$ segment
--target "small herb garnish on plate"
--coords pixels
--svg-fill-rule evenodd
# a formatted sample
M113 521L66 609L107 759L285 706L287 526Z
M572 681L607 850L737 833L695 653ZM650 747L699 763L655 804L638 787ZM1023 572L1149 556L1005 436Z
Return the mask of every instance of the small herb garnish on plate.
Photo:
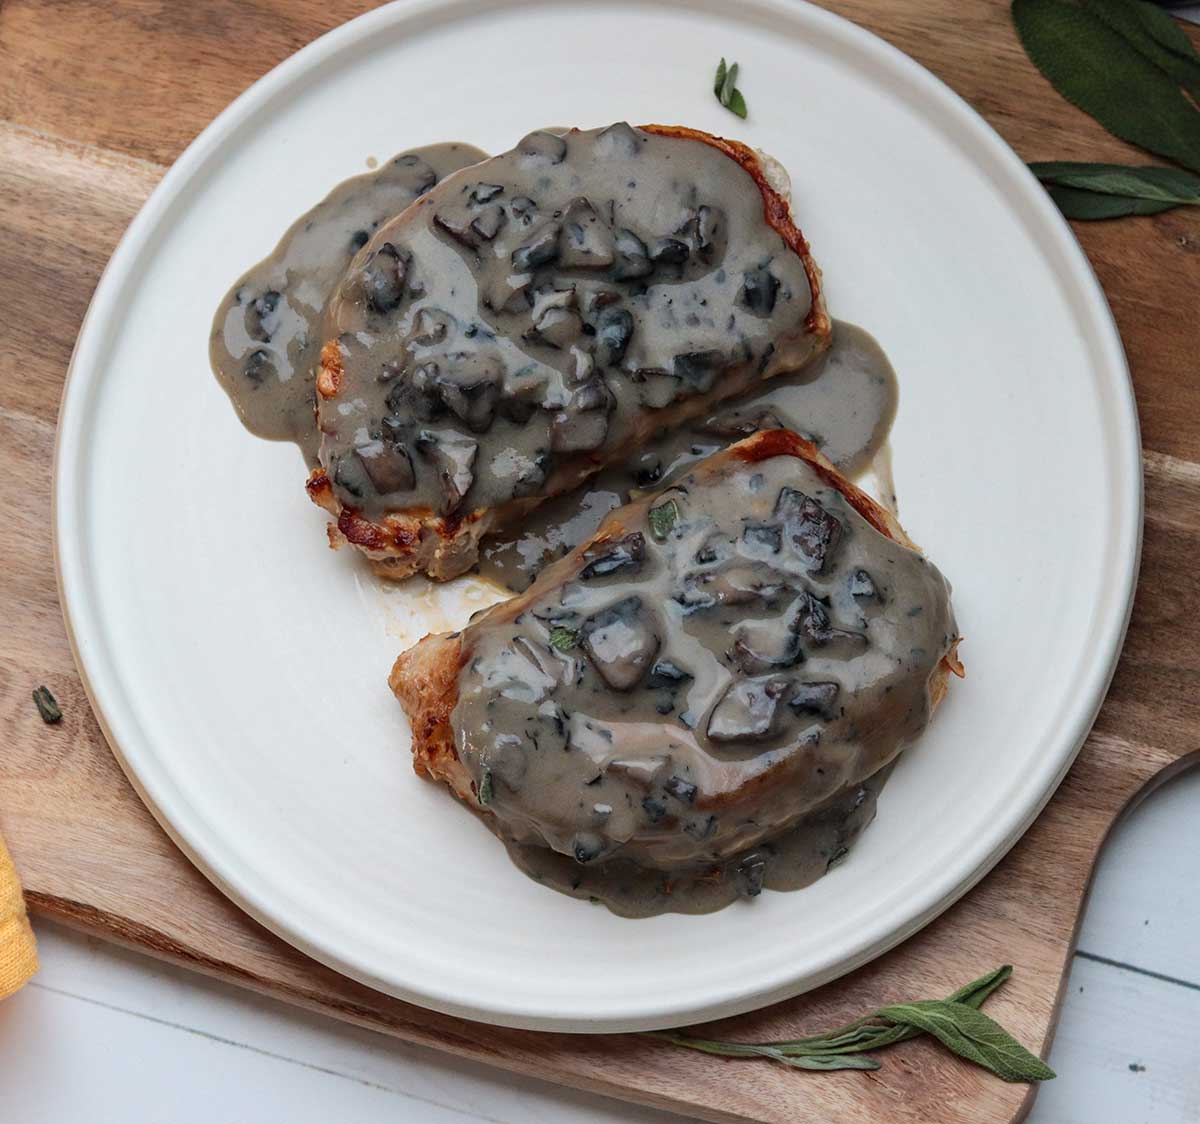
M878 1069L881 1063L865 1054L928 1033L956 1054L979 1065L1008 1082L1034 1082L1055 1078L1055 1073L978 1007L1012 975L1012 967L1006 964L940 1000L923 1000L886 1006L843 1027L821 1035L770 1042L742 1043L702 1038L676 1031L650 1032L650 1036L690 1049L726 1057L765 1058L793 1068L809 1070Z
M669 500L648 511L648 521L653 537L658 541L665 541L679 517L679 511L678 506L674 500Z
M481 780L478 789L478 801L481 806L488 806L492 801L494 793L494 785L493 776L490 770L485 768L482 772Z
M578 637L576 632L564 626L555 626L550 629L549 638L550 645L559 651L566 652L575 647Z
M59 722L62 717L62 712L54 696L46 686L42 685L33 690L32 696L42 719L47 724L53 724Z
M727 67L726 60L721 58L714 80L714 93L721 105L742 119L747 118L747 108L745 100L740 90L735 87L740 65L736 62Z

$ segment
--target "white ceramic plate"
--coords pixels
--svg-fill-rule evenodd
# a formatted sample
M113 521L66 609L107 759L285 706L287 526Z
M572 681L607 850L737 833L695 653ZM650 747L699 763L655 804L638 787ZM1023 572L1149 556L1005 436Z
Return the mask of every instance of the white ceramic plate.
M1066 771L1097 710L1119 650L1136 573L1140 525L1139 444L1135 409L1120 343L1102 295L1071 234L1015 155L967 106L916 64L879 40L818 9L777 0L491 2L446 0L382 8L326 36L275 69L218 118L178 161L130 228L98 288L77 347L60 421L55 522L63 603L90 696L119 758L160 822L218 887L285 939L349 976L419 1004L499 1024L574 1031L661 1027L744 1010L814 987L868 960L922 926L984 874L1027 827ZM380 588L351 554L326 550L322 515L306 500L297 452L248 437L206 366L209 317L232 278L271 249L286 225L339 180L404 147L455 138L498 152L545 122L594 126L620 119L681 123L738 137L779 157L792 173L797 217L825 271L830 309L873 330L892 355L903 389L893 448L904 524L953 582L968 679L954 685L928 736L902 760L871 827L845 863L810 889L739 904L715 915L629 921L541 888L518 873L485 828L409 768L409 731L384 679L402 644L466 615L485 594L478 586ZM740 61L751 118L742 124L714 102L710 78L720 55Z

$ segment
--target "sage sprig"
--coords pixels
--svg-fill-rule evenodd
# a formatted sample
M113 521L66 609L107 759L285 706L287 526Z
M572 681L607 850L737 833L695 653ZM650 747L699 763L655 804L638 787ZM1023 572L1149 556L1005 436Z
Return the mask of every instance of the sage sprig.
M1012 967L1007 964L983 976L941 1000L925 1000L889 1005L826 1034L770 1042L744 1043L701 1038L678 1031L651 1032L650 1036L684 1048L726 1057L763 1058L794 1068L809 1070L878 1069L881 1063L867 1053L928 1033L953 1052L1010 1082L1031 1082L1052 1079L1055 1072L979 1009L983 1002L1012 975Z
M742 119L747 117L747 105L740 90L736 88L739 66L736 61L727 67L726 60L722 57L716 71L714 83L714 93L721 105Z
M1146 0L1012 0L1012 14L1018 35L1029 57L1058 92L1118 137L1175 162L1190 170L1098 164L1045 164L1032 166L1064 214L1074 219L1102 219L1134 214L1152 214L1200 201L1200 146L1200 57L1184 32L1164 10Z

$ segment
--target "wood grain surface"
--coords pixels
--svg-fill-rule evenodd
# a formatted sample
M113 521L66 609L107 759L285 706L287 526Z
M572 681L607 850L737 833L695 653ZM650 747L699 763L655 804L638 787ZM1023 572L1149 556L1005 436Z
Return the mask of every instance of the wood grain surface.
M1021 1119L1031 1096L918 1040L892 1050L878 1073L801 1074L765 1064L717 1061L634 1036L582 1037L501 1030L423 1011L356 985L294 951L235 909L184 859L137 800L103 740L77 677L56 597L50 538L51 453L62 383L76 334L98 276L122 231L168 165L211 117L270 67L324 31L371 6L351 0L196 0L191 3L0 0L0 319L5 331L0 370L0 821L37 912L255 989L415 1042L556 1081L720 1121L999 1122ZM1200 551L1200 216L1185 208L1158 216L1076 228L1115 312L1131 362L1145 443L1146 524L1142 575L1125 652L1095 730L1061 789L1026 836L976 889L919 934L876 962L809 995L718 1025L723 1034L758 1038L827 1028L887 1001L940 995L1003 961L1014 961L1018 973L988 1008L1029 1046L1046 1050L1094 858L1112 822L1141 792L1200 756L1200 585L1194 565ZM933 70L977 108L1025 158L1145 161L1054 95L1026 60L1011 29L1006 2L939 0L838 0L827 5L886 38ZM64 706L61 726L44 727L31 703L30 689L47 683Z

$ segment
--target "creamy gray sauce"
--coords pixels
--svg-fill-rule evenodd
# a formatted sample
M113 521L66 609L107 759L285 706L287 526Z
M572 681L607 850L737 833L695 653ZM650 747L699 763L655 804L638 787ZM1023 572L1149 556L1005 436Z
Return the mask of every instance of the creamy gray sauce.
M629 915L711 909L769 886L804 885L838 857L869 820L885 766L924 729L931 711L930 678L957 637L947 582L924 557L880 534L804 461L782 455L747 465L733 451L686 472L672 486L628 505L601 528L602 541L548 568L527 592L489 611L464 631L459 697L451 718L460 757L517 864L550 883Z
M753 899L764 889L783 891L801 889L817 880L842 859L876 815L878 796L893 768L891 763L858 785L849 786L817 809L800 816L795 824L757 847L704 869L650 870L622 857L596 864L581 864L571 857L541 846L514 842L497 831L515 865L533 879L566 894L607 906L613 912L626 917L645 917L667 912L701 914L720 909L739 899Z
M684 517L662 544L644 527L641 569L568 581L507 637L491 624L475 650L490 652L490 685L456 710L462 755L480 783L487 769L494 816L486 817L522 870L562 892L603 902L617 913L706 912L763 889L796 889L821 876L869 825L893 755L925 721L928 702L920 687L954 629L940 576L910 552L852 569L877 553L879 538L828 489L811 489L843 527L836 559L823 574L757 556L763 547L737 538L730 557L701 564L680 559L697 544L683 528L703 522L717 539L751 509L732 478L717 489L683 496ZM509 234L491 240L454 233L427 210L416 240L464 285L406 295L407 312L389 328L368 312L351 353L385 363L384 351L426 363L487 353L488 333L523 325L509 345L497 393L488 378L427 389L425 410L453 451L477 445L464 493L474 505L517 493L528 463L620 440L622 412L704 388L677 358L705 350L763 355L775 308L797 320L807 308L807 280L771 254L765 286L776 302L762 323L765 298L724 254L734 228L724 205L707 251L693 218L728 186L673 152L680 174L651 206L620 191L621 170L614 171L607 221L615 263L600 267L575 256L534 267L507 309L489 307L512 278L502 260L550 223L560 245L596 249L589 234L565 235L576 173L534 134L499 196ZM389 236L376 233L441 179L487 157L469 145L445 144L406 152L373 173L345 181L290 227L274 253L237 281L217 311L210 346L212 365L247 428L262 438L294 440L313 464L319 451L313 391L327 302L358 252L360 272ZM528 516L516 533L491 539L481 556L480 571L514 591L526 588L545 565L592 536L608 513L649 488L686 480L696 462L759 428L782 426L807 435L849 476L879 454L896 408L895 377L879 345L862 329L838 323L831 352L804 371L780 375L670 431L654 433L627 459ZM635 683L607 682L584 643L563 651L546 644L550 620L572 629L628 594L654 605L657 652ZM763 740L707 736L720 697L734 682L784 680L810 699L774 704L784 721ZM764 815L724 807L738 777L807 756L811 784L791 782L782 813L773 801ZM827 598L830 627L861 631L870 643L861 653L807 640L792 652L799 589ZM364 444L363 419L396 384L385 379L323 421L329 464ZM622 282L613 276L632 245L634 274L644 270L636 243L616 244L617 219L637 226L648 259L660 234L687 246L686 262L652 261L650 270ZM545 721L522 691L567 717L518 751L502 735ZM711 606L671 597L732 569L734 581ZM446 335L413 348L413 334L435 297L448 316ZM587 421L578 396L599 377L609 392L603 425ZM833 588L859 570L880 575L876 602ZM884 735L863 747L846 705L864 722L883 705ZM468 200L480 177L462 176L454 201L461 218L493 212ZM737 589L764 564L786 575L781 589ZM426 445L416 462L454 475L454 460ZM733 472L744 484L762 474L753 505L767 515L765 473ZM517 178L541 197L523 214L516 213ZM922 611L889 625L898 595ZM559 675L553 683L513 661L529 660ZM800 462L780 457L787 481L795 489ZM611 147L645 134L606 129ZM900 645L923 653L905 669ZM445 505L424 475L422 496ZM667 664L689 675L680 682L662 674ZM912 591L896 565L921 577ZM631 635L617 629L603 655ZM380 509L393 500L368 483ZM744 722L761 698L741 701ZM837 710L822 710L835 682ZM535 408L504 406L507 393ZM490 405L494 410L485 436L478 428ZM541 831L541 807L557 809ZM633 329L614 314L628 309ZM368 424L366 444L381 440Z
M562 490L653 431L652 413L687 402L699 410L764 378L803 366L814 346L806 322L813 302L803 261L766 221L759 185L735 160L700 140L660 136L619 123L603 130L531 133L511 151L447 179L384 229L356 256L327 313L323 335L337 345L317 388L321 457L340 503L375 519L395 511L452 516Z
M210 339L210 360L215 374L231 398L243 423L253 433L266 439L295 441L313 465L318 447L314 398L315 369L321 347L320 322L326 301L355 254L384 223L398 214L446 175L487 158L487 153L466 144L444 143L401 153L375 172L345 180L287 230L274 252L239 279L222 301L215 316Z
M667 483L698 461L759 429L786 428L812 439L845 476L856 476L875 460L887 439L897 406L898 387L892 366L877 341L861 327L836 321L831 349L798 373L779 375L685 426L659 433L625 462L603 470L576 491L550 500L525 517L519 525L491 536L482 543L478 573L513 592L527 588L544 565L568 553L596 531L604 517L640 491Z

